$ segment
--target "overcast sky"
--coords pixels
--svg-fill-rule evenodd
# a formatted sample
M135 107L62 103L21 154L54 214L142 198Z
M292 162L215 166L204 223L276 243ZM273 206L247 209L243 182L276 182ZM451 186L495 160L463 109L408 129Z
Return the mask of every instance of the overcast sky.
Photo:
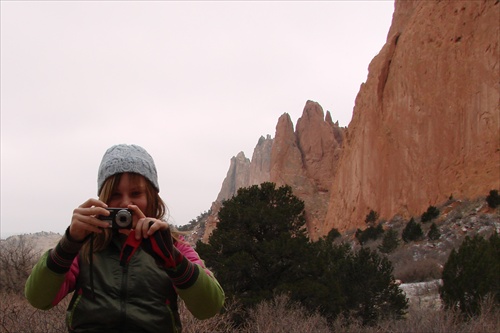
M287 112L295 125L307 100L317 101L342 126L349 125L356 95L362 83L366 81L368 65L385 43L394 10L394 1L276 1L222 2L114 1L1 1L1 236L42 231L63 232L69 224L73 209L91 197L97 197L97 168L106 149L116 143L133 143L143 146L154 158L159 174L160 194L168 205L173 223L183 225L209 209L218 194L229 167L231 157L242 151L250 158L261 134L274 136L278 117Z

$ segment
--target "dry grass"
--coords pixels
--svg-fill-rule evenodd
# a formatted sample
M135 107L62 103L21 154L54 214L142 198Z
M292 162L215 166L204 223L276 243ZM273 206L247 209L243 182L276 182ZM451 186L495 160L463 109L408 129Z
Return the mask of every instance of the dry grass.
M239 332L252 333L287 333L291 332L312 333L323 333L330 332L329 326L325 318L316 313L310 313L298 304L293 302L285 295L280 295L275 297L272 301L262 302L254 309L250 311L248 321L245 329Z
M179 303L179 312L183 328L183 333L199 333L203 332L226 333L237 332L231 320L231 315L242 312L239 306L236 302L227 301L221 313L211 318L204 320L198 320L189 312L182 301Z
M63 332L67 331L65 323L65 313L69 298L67 298L57 306L50 310L46 311L38 310L32 307L23 296L17 293L9 292L2 292L0 295L0 332L13 333L29 333L33 332L42 333L48 333Z
M32 307L24 297L18 293L8 292L2 292L0 295L0 333L50 333L67 332L65 320L66 310L72 295L69 295L60 303L55 307L46 311L36 309ZM226 305L224 313L218 315L210 319L201 321L194 318L185 307L180 301L180 314L183 325L183 333L189 333L212 332L225 333L236 332L228 316L238 310L238 307L233 303Z
M425 258L418 261L409 260L405 262L403 261L398 261L394 260L394 272L393 272L395 279L403 281L406 283L421 282L435 280L441 278L442 270L442 263L432 258Z
M500 322L500 309L491 303L485 302L480 316L464 320L458 314L451 311L426 309L412 306L405 320L388 320L371 327L362 326L360 321L352 317L339 317L333 323L329 323L317 313L308 311L299 305L291 301L285 296L278 296L271 301L262 303L249 313L245 327L237 329L232 325L230 318L233 313L242 311L235 302L231 302L227 305L224 312L210 319L203 321L196 320L181 304L181 317L185 333L228 333L232 332L249 333L323 333L334 332L357 333L423 332L432 333L489 333L499 332ZM67 300L48 311L34 310L21 295L12 293L2 293L0 297L0 332L11 333L22 333L27 332L48 333L65 332L66 328L64 322Z
M446 333L452 332L457 333L492 333L499 332L498 329L500 326L500 309L489 302L485 302L480 316L466 319L462 318L460 314L449 310L438 310L415 308L411 309L406 320L383 323L380 327L383 327L385 332L411 332Z

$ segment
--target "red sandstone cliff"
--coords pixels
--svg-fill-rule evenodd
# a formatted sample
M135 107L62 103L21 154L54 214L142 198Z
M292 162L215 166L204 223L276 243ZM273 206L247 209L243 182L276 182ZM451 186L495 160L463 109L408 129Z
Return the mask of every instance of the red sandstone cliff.
M281 116L276 127L276 137L272 140L268 135L267 139L261 138L255 148L251 162L241 153L231 159L231 163L217 200L213 203L211 208L212 212L207 221L203 240L206 241L218 222L217 215L223 200L229 199L236 194L238 188L259 184L266 181L272 181L279 186L286 184L291 186L295 195L305 202L307 226L311 238L316 238L326 216L330 196L329 191L332 184L332 178L340 153L345 129L339 127L338 123L333 123L330 112L326 112L326 117L320 105L315 102L307 101L302 116L297 122L297 127L295 131L288 113Z
M322 228L326 215L332 182L333 172L336 168L343 140L343 129L332 122L330 112L325 115L320 105L316 102L308 101L301 117L297 122L297 127L295 132L289 115L285 114L281 116L276 127L276 134L271 153L271 161L270 180L278 185L289 184L293 189L293 193L305 203L307 227L310 236L315 239Z
M274 141L268 138L262 146L258 143L251 162L241 154L234 158L218 199L213 205L204 240L206 240L216 224L221 201L234 195L239 186L249 186L269 180L279 185L286 184L292 186L294 193L305 202L308 231L312 239L325 235L334 227L342 231L364 226L365 215L372 209L378 212L381 218L390 218L398 214L405 217L420 215L430 205L439 204L452 195L456 198L472 198L487 194L490 189L500 189L500 97L499 30L500 1L401 1L397 0L386 44L370 64L368 77L357 96L352 119L347 131L332 122L329 112L325 116L319 104L308 101L294 131L293 124L287 113L281 116L278 122Z
M396 1L395 12L386 45L370 64L368 78L357 96L352 120L349 125L341 159L333 181L327 216L321 232L326 233L333 227L344 230L364 225L364 218L371 208L383 217L419 215L431 205L445 201L449 196L471 198L487 194L489 190L500 187L499 73L499 32L500 2L488 1Z

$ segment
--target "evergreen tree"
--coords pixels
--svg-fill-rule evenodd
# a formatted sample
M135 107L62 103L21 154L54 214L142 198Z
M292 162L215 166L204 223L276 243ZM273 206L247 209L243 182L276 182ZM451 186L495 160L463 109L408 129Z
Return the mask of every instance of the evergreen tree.
M362 231L361 229L357 229L355 236L358 240L362 246L363 245L365 244L370 240L374 240L378 239L379 236L384 233L384 231L381 223L380 223L375 227L376 226L371 226Z
M393 252L399 245L398 233L394 230L391 228L386 231L383 238L382 243L378 248L380 252L388 254L389 253Z
M290 276L290 272L303 256L308 241L304 233L305 228L304 203L292 194L291 187L287 186L276 188L274 183L270 182L245 188L240 188L232 199L225 201L218 214L219 223L209 239L209 244L197 242L197 250L207 263L217 274L219 282L223 285L227 297L238 297L244 305L254 305L265 299L271 299L275 288Z
M393 270L391 262L386 258L367 248L362 248L357 252L351 255L350 260L345 261L346 267L342 267L339 273L344 280L343 286L346 297L347 303L345 314L353 312L362 318L364 324L374 324L379 320L385 318L401 318L406 312L408 305L408 301L402 291L395 282L392 274Z
M441 234L436 224L434 223L432 223L428 233L427 235L430 240L437 240L440 238Z
M467 236L457 251L453 249L447 261L444 266L442 276L443 284L440 290L440 296L447 308L457 308L463 313L469 315L476 315L480 313L481 307L481 302L488 294L492 297L496 305L500 305L500 239L497 233L494 233L488 241L478 235L471 238Z
M324 239L311 244L312 251L307 252L309 257L305 262L304 269L298 268L300 278L303 282L300 288L294 290L293 294L306 308L318 309L325 317L334 320L340 313L348 316L353 314L361 319L364 324L372 324L379 320L386 318L401 318L406 312L408 304L405 295L395 282L393 275L393 267L391 262L386 258L367 248L361 248L358 252L353 252L348 244L335 245Z
M280 293L287 293L293 299L312 311L319 310L326 318L333 319L338 315L354 313L361 317L366 324L382 318L391 317L399 317L406 312L407 303L403 293L395 284L390 261L369 250L353 253L347 244L335 245L333 241L338 235L338 230L333 230L325 237L315 242L309 242L304 233L304 203L294 196L289 185L276 188L274 183L264 183L259 186L239 189L236 196L224 202L219 214L219 223L206 244L198 241L197 250L213 270L224 289L228 298L236 298L247 310L264 300L268 300Z
M345 264L350 252L350 248L347 244L335 245L326 237L313 243L309 243L309 250L304 253L301 259L301 264L297 264L294 268L294 272L290 275L288 281L282 285L279 292L288 292L294 300L298 301L306 308L319 310L322 315L330 319L334 319L347 308L347 300L344 294L344 286L345 280L340 273Z
M335 228L333 228L327 235L325 239L326 240L330 242L332 242L337 238L341 237L341 233Z
M423 223L431 221L431 220L436 218L439 216L440 212L438 208L434 206L429 206L426 212L424 212L421 216L421 222Z
M402 238L405 243L422 239L423 237L423 232L419 223L416 223L412 217L405 227L402 233Z
M498 192L498 190L491 190L489 193L489 194L486 199L487 202L489 207L494 208L495 208L500 205L500 196Z
M365 217L365 223L371 225L375 223L378 219L379 218L379 214L373 210L370 210L369 214Z

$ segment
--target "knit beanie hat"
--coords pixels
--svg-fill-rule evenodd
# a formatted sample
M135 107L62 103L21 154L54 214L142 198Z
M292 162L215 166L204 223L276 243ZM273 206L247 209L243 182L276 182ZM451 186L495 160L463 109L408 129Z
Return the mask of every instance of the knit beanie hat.
M128 172L140 174L150 181L157 191L159 191L159 187L156 168L152 158L145 149L136 145L118 144L113 146L107 150L102 159L98 173L98 196L106 180L106 179L116 174Z

